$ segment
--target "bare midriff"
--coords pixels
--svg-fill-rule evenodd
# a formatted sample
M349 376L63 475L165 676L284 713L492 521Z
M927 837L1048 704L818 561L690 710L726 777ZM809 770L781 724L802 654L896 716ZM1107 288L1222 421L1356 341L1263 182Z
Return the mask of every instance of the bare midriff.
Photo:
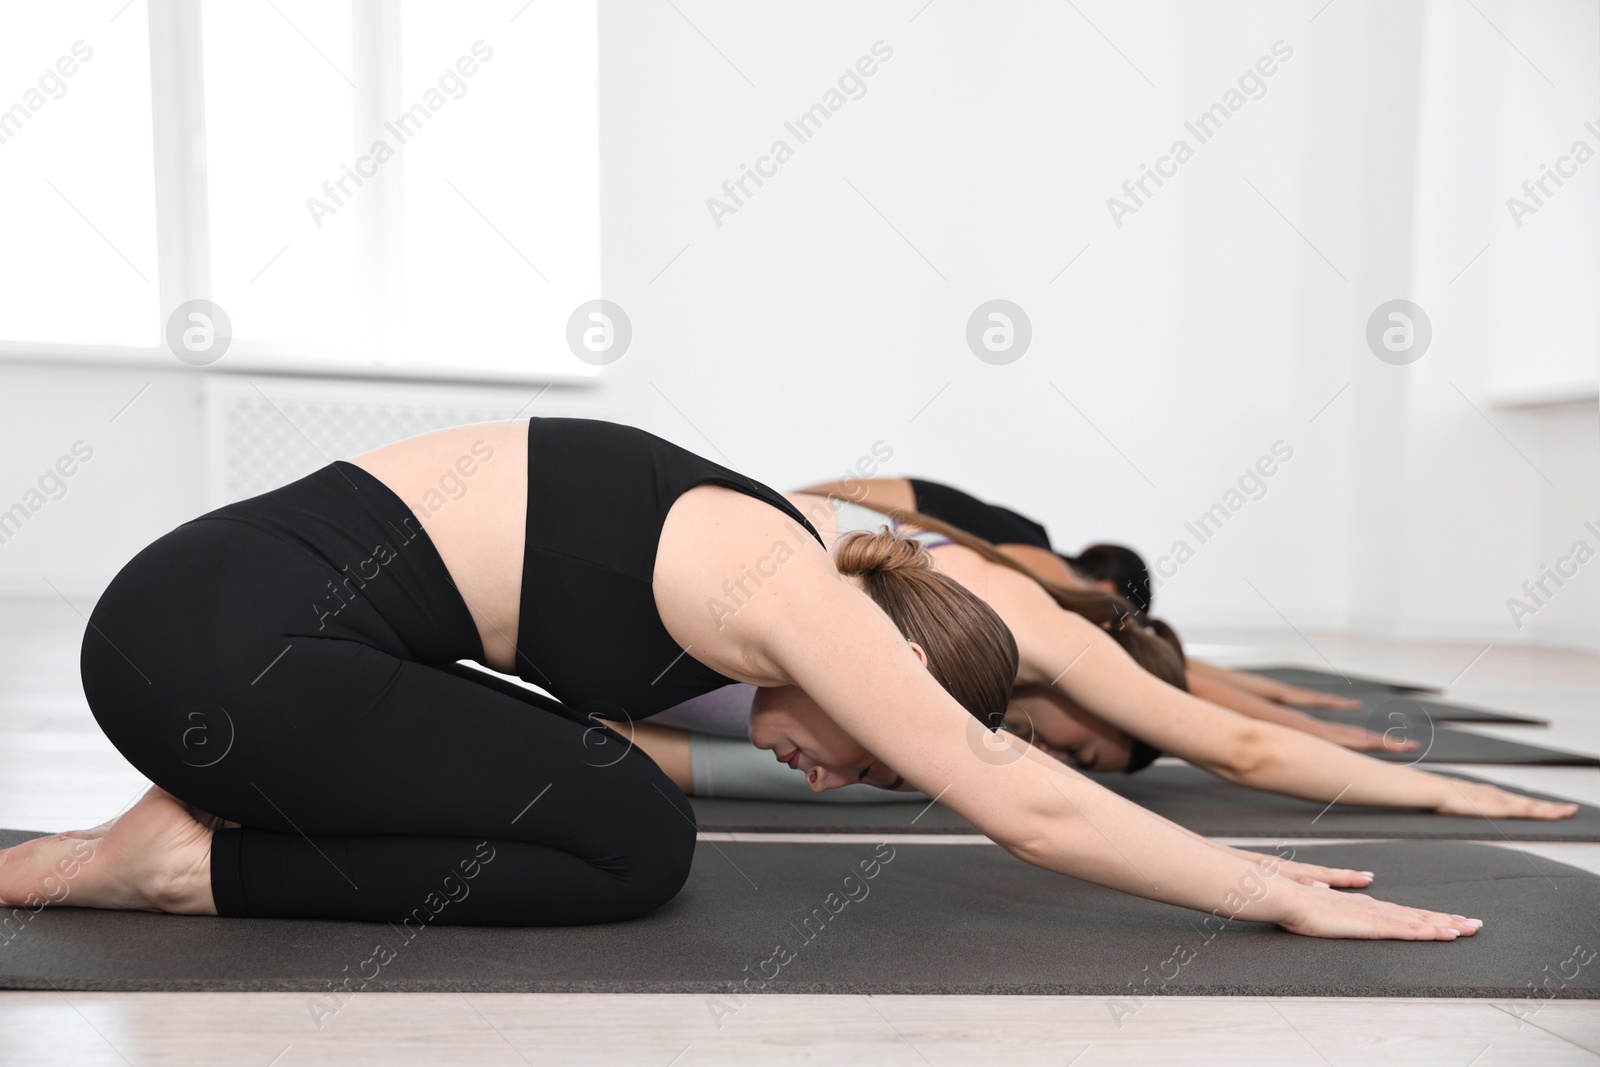
M475 622L485 651L484 664L502 673L515 673L522 572L525 544L528 474L528 422L517 420L454 427L399 441L349 460L380 480L411 508L442 558Z

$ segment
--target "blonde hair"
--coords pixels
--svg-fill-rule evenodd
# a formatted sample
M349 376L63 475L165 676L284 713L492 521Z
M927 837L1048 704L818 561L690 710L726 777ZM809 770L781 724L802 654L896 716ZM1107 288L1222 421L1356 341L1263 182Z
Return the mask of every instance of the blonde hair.
M921 543L891 532L856 532L841 537L834 550L835 565L841 574L860 577L864 591L888 615L905 637L924 649L930 674L973 716L990 729L999 727L1009 702L1019 666L1019 655L1015 639L1007 626L987 603L947 576L933 569L932 557Z

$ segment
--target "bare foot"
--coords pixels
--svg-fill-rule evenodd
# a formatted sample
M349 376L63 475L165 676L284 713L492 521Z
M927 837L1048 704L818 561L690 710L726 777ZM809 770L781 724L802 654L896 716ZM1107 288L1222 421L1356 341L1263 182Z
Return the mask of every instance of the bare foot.
M0 851L0 904L35 908L48 904L192 914L217 914L210 890L210 852L212 829L198 821L184 805L158 787L152 787L139 802L118 818L93 830L67 832L37 839Z

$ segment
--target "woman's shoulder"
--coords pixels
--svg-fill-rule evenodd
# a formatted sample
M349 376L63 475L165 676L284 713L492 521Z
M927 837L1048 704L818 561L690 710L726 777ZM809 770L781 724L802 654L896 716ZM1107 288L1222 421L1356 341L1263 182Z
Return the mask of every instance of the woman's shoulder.
M830 592L846 587L819 541L790 514L758 498L712 483L689 489L675 501L662 528L652 580L657 608L664 625L682 647L693 647L695 656L726 676L758 684L780 684L783 678L767 655L778 635L797 626L808 627Z

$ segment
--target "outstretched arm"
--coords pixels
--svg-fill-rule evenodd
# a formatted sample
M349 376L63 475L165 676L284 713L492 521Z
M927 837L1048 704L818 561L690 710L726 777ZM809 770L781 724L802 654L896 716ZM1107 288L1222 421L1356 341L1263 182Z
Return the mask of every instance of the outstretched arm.
M1294 848L1288 847L1287 855L1283 853L1284 846L1280 845L1273 856L1220 844L1153 812L1149 815L1171 828L1211 848L1270 869L1274 869L1301 884L1342 887L1364 887L1369 885L1374 877L1373 873L1301 863L1293 860ZM1037 742L1023 739L1026 746L1026 758L1042 761L1045 766L1059 765L1058 758Z
M959 548L939 549L940 566L991 604L1015 634L1024 663L1019 682L1048 684L1093 713L1152 745L1240 784L1315 801L1420 808L1444 813L1498 817L1565 818L1576 812L1576 805L1540 801L1484 784L1464 782L1369 758L1292 729L1228 712L1162 682L1136 664L1101 627L1059 607L1035 582Z
M1267 875L1261 866L1177 828L1045 757L994 763L988 733L936 686L885 619L848 620L843 603L824 613L832 632L824 648L804 640L775 651L795 680L859 740L926 793L935 795L1012 853L1032 864L1138 895L1234 919L1274 922L1293 931L1312 935L1446 939L1473 932L1476 925L1459 916L1414 910ZM1021 740L998 734L1007 746L1022 746Z
M889 620L857 590L818 571L810 581L786 581L801 576L798 559L788 565L783 596L758 597L729 624L745 627L761 661L777 666L785 680L802 688L861 744L927 794L938 797L1008 851L1034 865L1141 896L1236 919L1276 923L1295 932L1324 936L1445 939L1473 932L1476 925L1460 916L1412 909L1264 875L1261 867L1191 836L1062 766L1027 758L997 761L990 755L994 739L932 679ZM1007 735L1001 744L1023 744Z
M1194 662L1190 661L1187 677L1190 693L1200 699L1245 716L1300 731L1341 746L1360 751L1410 751L1419 747L1415 740L1396 740L1356 724L1325 722L1315 717L1237 688L1225 681L1218 680L1207 671L1197 670Z
M1029 758L1001 764L985 757L991 735L935 681L888 617L864 594L838 575L826 551L806 542L731 617L704 612L707 589L720 583L731 562L757 557L789 531L776 509L753 512L751 506L698 488L680 499L672 510L696 517L679 537L669 512L653 580L663 622L677 642L713 669L756 685L797 685L859 743L922 791L940 799L1007 850L1034 865L1160 901L1244 920L1272 922L1306 935L1447 940L1473 931L1476 925L1457 915L1417 910L1276 878L1265 880L1259 866L1201 843L1064 767L1050 767ZM695 514L691 498L698 494L703 511Z
M1197 674L1205 676L1214 681L1282 705L1305 707L1322 707L1341 710L1355 710L1362 706L1362 700L1289 685L1266 676L1244 671L1238 671L1199 661L1190 660L1190 676L1191 688Z

